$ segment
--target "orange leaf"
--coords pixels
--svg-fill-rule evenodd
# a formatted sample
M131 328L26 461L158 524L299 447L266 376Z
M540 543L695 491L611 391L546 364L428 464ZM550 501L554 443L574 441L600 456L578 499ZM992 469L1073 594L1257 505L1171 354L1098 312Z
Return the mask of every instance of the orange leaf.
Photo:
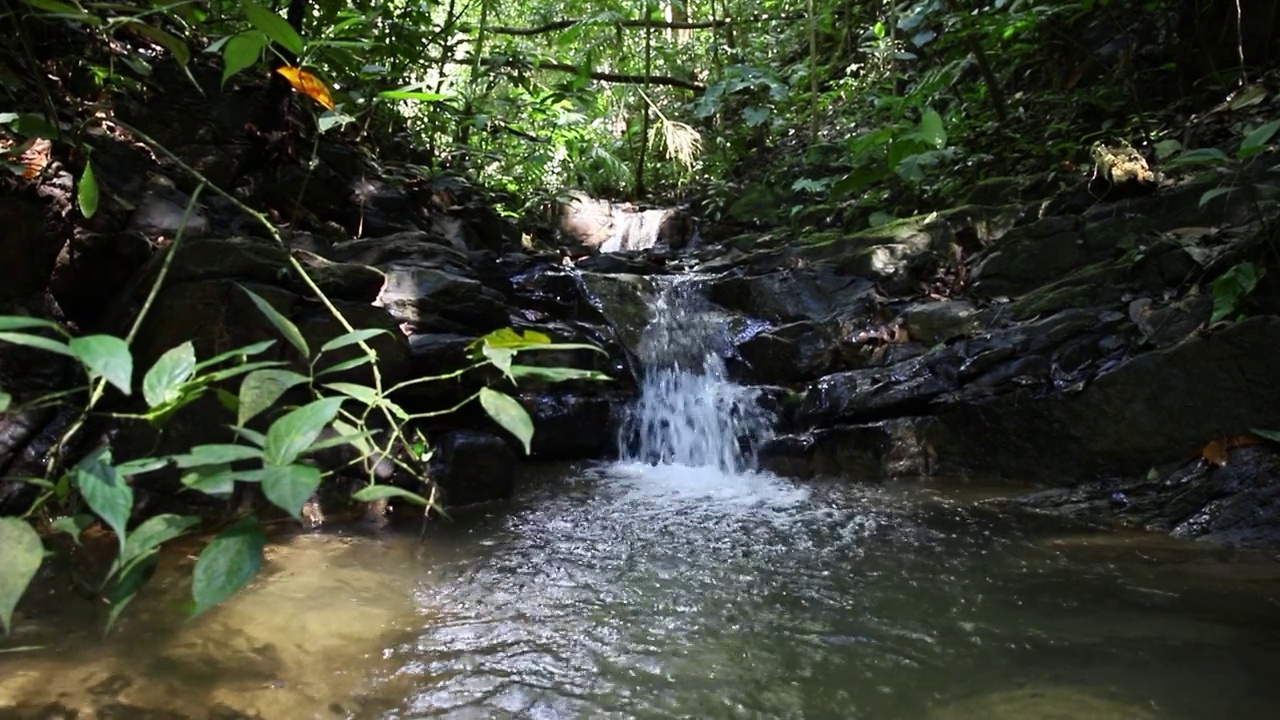
M1221 467L1226 465L1228 460L1228 449L1225 442L1221 440L1214 440L1205 445L1201 452L1203 459L1210 464Z
M1250 446L1260 443L1259 439L1251 435L1238 436L1213 440L1204 446L1200 454L1206 462L1221 467L1227 464L1229 451L1234 448Z
M285 77L296 90L311 98L328 109L333 110L335 106L330 93L325 84L314 75L300 68L288 66L277 67L276 72Z

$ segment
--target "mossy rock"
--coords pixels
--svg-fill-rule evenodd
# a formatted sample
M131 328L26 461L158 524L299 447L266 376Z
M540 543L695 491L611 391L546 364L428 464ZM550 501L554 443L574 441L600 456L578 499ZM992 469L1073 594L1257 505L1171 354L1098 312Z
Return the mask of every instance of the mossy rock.
M1020 320L1043 314L1048 314L1071 308L1091 307L1118 301L1124 292L1122 285L1128 274L1129 266L1127 262L1107 261L1084 267L1057 281L1043 286L1020 297L1009 306L1014 318Z

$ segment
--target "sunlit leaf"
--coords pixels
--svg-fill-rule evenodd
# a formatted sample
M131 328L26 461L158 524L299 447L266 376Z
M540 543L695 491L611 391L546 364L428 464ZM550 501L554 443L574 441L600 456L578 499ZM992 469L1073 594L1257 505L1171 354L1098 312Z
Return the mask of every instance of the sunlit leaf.
M301 508L317 489L321 481L321 473L319 469L305 465L296 464L292 465L262 468L259 476L264 494L268 500L288 513L296 519L300 519Z
M198 523L199 519L192 516L183 516L172 514L161 514L150 518L138 526L128 537L123 550L118 557L113 567L113 572L121 570L127 571L130 565L158 549L163 543L185 534L187 530Z
M430 504L427 499L416 493L392 485L369 485L352 494L352 498L360 502L372 502L384 499L405 499L422 506L426 506Z
M218 466L240 461L260 459L264 456L261 449L252 446L229 444L207 444L193 446L188 453L173 456L172 459L180 470L205 466Z
M406 100L422 102L430 102L442 100L446 97L443 94L431 92L403 90L386 90L378 93L377 97L382 99L397 100Z
M188 341L171 349L162 355L145 375L142 382L143 395L150 408L155 408L161 405L175 401L180 397L182 385L192 378L195 372L196 358L193 345Z
M271 368L256 370L246 375L239 390L237 420L237 424L244 425L260 413L274 405L289 389L309 382L308 377L289 370Z
M224 87L228 79L257 63L267 45L267 38L263 33L256 31L249 31L231 37L222 48L224 67L221 83Z
M272 11L265 8L250 0L241 0L241 5L249 22L273 41L277 43L296 56L301 56L304 51L303 40L285 18Z
M298 67L282 66L276 69L277 73L286 78L293 88L299 92L311 98L329 110L333 110L335 105L330 92L326 85L313 74Z
M344 347L367 341L372 338L382 334L391 334L388 330L375 328L367 328L365 329L358 329L344 334L334 338L323 344L320 349L320 353L329 352Z
M133 490L112 464L109 450L103 449L86 457L71 470L72 479L89 508L115 531L122 551L126 540L126 528L133 506Z
M252 517L245 517L222 531L205 547L196 561L193 573L192 594L195 605L190 617L196 617L230 597L250 582L261 568L265 538L257 520Z
M0 621L7 636L11 630L12 616L18 602L35 576L43 559L44 549L39 535L26 521L16 517L0 517L0 548L4 549L0 554Z
M247 357L261 353L273 346L278 341L274 340L266 340L224 352L206 360L198 362L195 369L200 370L222 362L226 360L243 356Z
M82 213L85 218L92 218L97 211L99 200L99 190L91 162L87 161L78 186L77 199Z
M1243 139L1236 155L1242 159L1251 157L1265 150L1267 144L1280 128L1280 120L1274 120L1260 126L1251 132Z
M13 344L22 345L74 357L74 354L67 344L41 336L23 333L7 332L0 332L0 343L8 342Z
M109 609L103 632L105 634L109 632L123 611L133 600L154 574L160 557L155 550L136 559L117 580L107 597Z
M925 142L931 145L936 149L941 149L946 146L947 137L941 116L931 108L926 108L921 115L920 133Z
M345 397L329 397L311 402L284 415L273 422L266 434L263 450L267 462L272 465L281 466L290 465L313 444L323 430L336 416Z
M534 432L534 427L531 419L523 407L515 400L506 394L487 388L482 388L479 393L479 398L481 405L485 411L492 419L518 439L524 447L526 454L531 453L531 443Z
M265 300L255 293L241 285L240 287L250 298L259 310L285 338L291 344L305 357L310 357L309 347L305 339L294 323L284 316Z
M73 354L81 361L94 377L102 377L126 395L131 395L133 367L133 358L127 343L122 339L109 335L91 335L70 340L68 345Z
M181 65L186 65L190 59L190 51L186 44L171 34L155 26L142 22L128 22L124 27L168 50L175 60Z
M1280 442L1280 430L1267 430L1254 428L1249 431L1259 437L1275 442Z
M54 519L51 525L54 529L68 534L78 546L80 543L80 536L83 531L92 525L95 521L94 517L86 514L79 514L70 516L64 516Z

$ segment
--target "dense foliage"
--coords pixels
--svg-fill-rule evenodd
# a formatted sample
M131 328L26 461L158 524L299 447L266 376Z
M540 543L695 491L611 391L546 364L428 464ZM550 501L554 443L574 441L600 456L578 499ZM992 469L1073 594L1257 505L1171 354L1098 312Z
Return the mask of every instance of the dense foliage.
M877 224L957 196L982 178L1032 172L1048 183L1076 177L1115 140L1174 166L1231 168L1269 144L1280 123L1228 122L1231 154L1200 147L1167 107L1196 94L1225 98L1230 110L1248 109L1266 97L1248 85L1275 46L1280 17L1267 2L1207 0L888 0L860 3L837 0L671 0L637 3L566 0L291 0L276 9L252 0L117 2L23 0L5 6L17 42L5 44L0 89L12 110L2 113L4 163L20 175L34 139L53 137L74 144L111 113L111 100L144 91L161 66L180 68L199 94L196 69L218 64L222 92L270 83L297 100L285 114L309 132L330 133L379 153L395 151L426 171L451 170L501 192L508 212L529 212L568 189L636 199L672 198L696 202L703 216L728 222ZM323 352L358 344L370 363L369 333L350 327L340 343L313 350L260 298L254 301L312 366L309 375L250 360L260 347L199 361L188 346L175 347L140 378L147 407L138 417L155 422L221 380L244 375L239 397L230 398L245 445L195 447L186 455L114 462L104 450L73 463L51 462L33 518L77 497L118 535L118 559L95 588L116 615L144 583L160 544L189 530L194 519L164 514L130 531L126 527L133 500L123 476L176 465L193 491L225 495L232 479L260 483L268 500L295 517L321 478L302 456L342 444L369 443L371 413L386 421L388 444L361 450L420 463L430 449L399 430L413 418L388 400L389 387L324 382ZM135 386L127 337L60 337L58 327L12 317L0 319L5 340L75 357L84 366L90 413L109 385L127 395ZM249 581L259 561L263 536L251 520L225 528L195 566L194 610L203 611ZM5 626L45 550L25 521L0 520L0 618ZM472 348L476 364L492 364L513 380L515 352L553 347L548 337L494 335ZM491 415L528 445L529 419L508 397L488 388L475 396ZM1253 289L1261 270L1244 263L1214 284L1223 318ZM294 387L308 389L308 403L278 410L266 434L249 431L245 423ZM90 218L99 199L91 160L78 175L78 211ZM430 499L377 484L371 477L360 501L397 494L425 504ZM52 525L75 536L91 519L71 513ZM1216 27L1235 28L1235 35L1208 35Z

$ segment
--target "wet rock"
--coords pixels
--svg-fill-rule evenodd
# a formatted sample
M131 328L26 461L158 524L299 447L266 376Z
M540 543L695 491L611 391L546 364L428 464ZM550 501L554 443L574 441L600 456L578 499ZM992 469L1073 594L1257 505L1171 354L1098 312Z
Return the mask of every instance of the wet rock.
M1177 468L1132 479L1112 479L1047 490L1012 499L997 501L996 505L1051 511L1095 523L1122 523L1185 538L1245 546L1280 545L1280 453L1275 446L1265 444L1232 450L1226 465L1221 467L1198 461L1184 464Z
M768 328L750 335L735 345L740 362L730 364L730 369L734 376L752 384L788 384L810 380L825 373L834 361L836 352L834 335L822 325L809 321L801 321L774 328Z
M1173 347L1136 356L1118 364L1073 394L1045 396L1028 388L984 400L954 405L930 418L924 432L938 453L940 473L977 471L1015 479L1065 483L1111 475L1140 474L1152 467L1194 456L1212 438L1237 436L1253 427L1269 428L1277 424L1276 408L1280 406L1280 386L1265 380L1280 374L1280 317L1254 317L1211 334L1191 337Z
M902 311L902 321L912 339L930 345L962 336L971 335L982 327L980 311L971 303L964 301L935 301L910 305Z
M974 267L971 279L973 291L987 296L1018 295L1060 278L1076 268L1099 260L1096 246L1086 241L1083 225L1077 218L1055 216L1012 230L999 240Z
M542 460L570 460L603 458L612 455L616 449L617 424L615 420L617 409L625 401L622 397L611 395L586 395L574 393L525 393L518 396L520 403L530 413L535 430L532 443L532 457Z
M20 298L45 290L63 244L53 226L47 226L46 215L48 211L47 205L31 192L0 192L0 227L5 228L5 240L0 245L0 299Z
M411 332L483 333L505 326L510 318L504 296L476 280L419 263L407 260L381 265L387 281L376 303Z
M127 230L138 232L150 238L174 238L182 227L184 238L195 238L207 234L210 229L210 222L203 208L197 203L188 215L187 210L191 197L177 188L168 178L153 174L150 178L143 196L128 221Z
M933 366L939 357L919 357L890 366L847 371L826 376L808 386L798 412L799 422L809 426L825 427L840 423L868 421L900 416L928 413L930 401L957 388L954 376L949 378Z
M336 243L325 251L324 255L335 262L348 262L378 267L399 261L410 261L425 266L434 267L457 275L472 276L472 271L468 254L447 245L442 237L423 231L407 231L379 237Z
M649 258L642 256L629 256L618 253L616 254L605 254L591 255L576 261L575 266L583 271L605 274L618 274L649 275L664 272L664 268L654 262Z
M641 334L650 320L650 300L654 295L655 289L652 280L642 276L623 274L601 274L584 272L580 275L584 294L587 300L613 328L619 341L633 356L638 353Z
M926 477L932 473L934 458L930 448L919 432L917 422L908 418L865 425L833 427L807 433L780 436L769 441L760 449L759 460L762 467L782 475L804 478L816 476L836 477L857 481L878 482L899 477Z
M729 277L711 283L707 289L707 298L728 309L766 320L785 322L827 317L835 310L832 294L823 287L814 273L783 270L762 275Z
M434 453L429 470L432 480L441 489L445 506L461 506L511 498L514 491L517 457L506 440L488 432L473 430L453 430L433 434L431 440Z
M112 303L128 285L129 281L150 258L153 250L151 243L137 233L124 232L110 235L78 234L65 244L59 254L49 282L50 291L68 317L84 328L97 327Z

